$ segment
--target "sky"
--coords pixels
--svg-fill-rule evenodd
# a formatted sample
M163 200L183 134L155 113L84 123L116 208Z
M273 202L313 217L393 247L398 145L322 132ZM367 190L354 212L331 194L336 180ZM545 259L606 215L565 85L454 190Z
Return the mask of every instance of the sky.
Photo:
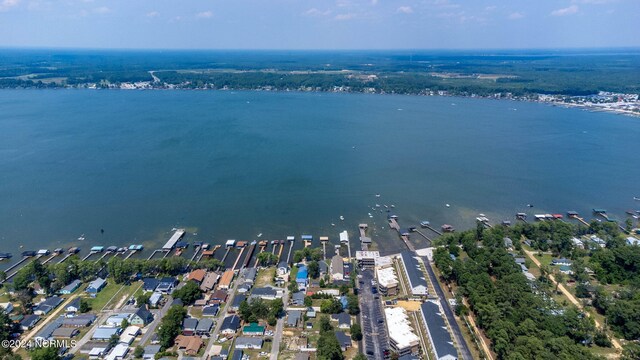
M0 0L0 47L63 47L80 48L155 49L482 49L628 47L640 47L640 0L349 0L56 0Z

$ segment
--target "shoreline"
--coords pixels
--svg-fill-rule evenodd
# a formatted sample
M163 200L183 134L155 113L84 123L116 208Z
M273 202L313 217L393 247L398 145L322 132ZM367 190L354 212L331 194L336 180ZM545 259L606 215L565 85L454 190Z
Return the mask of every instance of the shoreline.
M182 91L243 91L252 92L297 93L326 93L337 94L342 93L351 94L432 97L471 98L494 100L504 100L533 103L537 103L559 107L580 109L592 112L600 112L626 116L640 118L640 97L636 95L637 100L629 102L580 103L563 101L561 99L578 100L602 95L594 94L588 96L552 95L539 93L535 94L516 96L509 93L498 93L493 96L486 96L475 94L453 93L446 91L432 91L428 89L415 93L390 93L376 90L368 91L357 91L341 88L330 90L306 89L299 88L295 89L275 89L269 85L256 88L233 88L229 87L217 88L208 86L192 88L163 83L160 87L156 82L144 82L144 84L136 83L122 83L107 87L97 87L88 83L75 86L59 86L47 88L34 87L8 87L0 89L5 90L49 90L66 89L89 90L119 90ZM634 107L637 111L626 109L614 108L606 104L618 104ZM631 97L635 94L624 94L601 92L612 96Z

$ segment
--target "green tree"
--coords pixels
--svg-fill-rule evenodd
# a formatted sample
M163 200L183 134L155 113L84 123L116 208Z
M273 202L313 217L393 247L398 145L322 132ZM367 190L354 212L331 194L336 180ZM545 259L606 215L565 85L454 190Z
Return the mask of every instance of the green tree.
M123 319L120 325L121 329L125 329L129 326L129 322L126 318L124 319Z
M182 322L187 314L186 310L183 306L175 305L169 309L167 313L162 319L157 333L162 349L167 349L172 347L175 339L181 332Z
M332 326L328 316L324 315L323 315L318 319L319 323L320 331L323 332L331 331L333 330L333 326Z
M139 306L141 306L145 304L148 304L151 294L147 292L142 292L136 296L136 304Z
M86 313L92 310L91 306L89 300L85 299L86 298L81 298L80 301L79 312L82 313Z
M29 354L31 360L59 360L63 358L59 354L59 349L55 347L38 347L30 351Z
M135 358L142 358L144 354L144 348L140 346L136 346L133 354Z
M201 298L202 294L202 291L196 282L192 281L188 281L184 286L176 290L172 294L173 298L178 298L182 300L184 305L192 305L196 300Z
M307 308L308 307L312 306L313 302L311 297L309 296L305 296L304 300L304 304Z
M332 298L330 299L326 299L322 301L320 308L322 313L332 314L336 314L342 311L342 305L339 300L335 299L336 298Z
M363 353L359 353L352 359L355 360L367 360L367 358Z
M320 360L344 360L340 345L334 332L330 331L323 331L320 335L318 342L317 351L317 358Z
M356 323L354 323L353 325L352 323L350 330L351 334L351 338L356 341L358 341L362 340L363 336L360 324Z
M360 312L358 297L353 294L351 294L347 296L347 309L350 315L358 315Z
M310 261L307 265L308 273L311 278L316 279L319 277L320 273L319 269L319 265L317 261Z

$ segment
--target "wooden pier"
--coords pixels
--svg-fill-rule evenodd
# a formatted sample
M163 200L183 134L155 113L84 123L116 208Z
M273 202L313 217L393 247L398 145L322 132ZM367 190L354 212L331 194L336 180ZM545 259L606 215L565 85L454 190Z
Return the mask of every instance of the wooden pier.
M576 213L574 212L569 212L568 215L569 218L575 219L582 223L584 225L588 227L591 225L587 222L581 217Z
M165 249L157 249L153 251L151 255L147 258L147 260L151 260L156 254L162 252L166 252L165 256L166 258L166 255L170 252L163 250Z
M229 255L231 249L233 248L231 247L227 247L227 249L221 260L224 264L224 262L228 256L228 253Z
M283 250L285 246L284 243L281 242L280 245L280 249L278 255L278 261L279 263L282 256Z
M290 246L288 251L287 260L287 265L290 261L290 257L291 257L292 250L294 243L294 241L290 241ZM282 246L284 249L284 244ZM282 248L281 251L282 253Z
M126 260L133 256L137 251L138 250L131 250L124 259Z
M107 250L100 258L95 261L97 263L103 259L108 255L112 253L111 251ZM115 252L116 254L118 253L116 252Z
M85 257L80 260L85 261L98 252L92 251L90 253L85 256Z
M74 253L68 253L58 261L58 264L62 263L68 259L70 257L76 254Z
M42 264L45 265L49 262L51 261L59 255L59 253L53 253L52 256L51 256L43 261Z
M245 249L245 247L242 247L231 269L234 270L236 270L236 267L240 260L243 253Z
M256 243L254 240L249 246L247 250L247 254L243 263L242 268L244 268L248 267L249 264L252 256L255 250L256 244Z
M31 256L24 256L21 260L11 266L5 270L5 273L9 273L9 272L23 263L29 259L33 257Z
M16 275L22 268L23 267L21 267L17 269L10 274L8 274L5 280L1 282L0 283L4 283L8 281ZM42 257L42 255L37 255L33 257L29 256L30 257L24 257L17 265L24 262L29 259L33 259L33 261L36 261ZM15 264L12 268L12 269L16 267Z
M429 241L429 242L431 246L432 240L433 239L431 239L422 232L420 230L416 229L415 228L415 232L422 236L424 238Z
M201 245L195 245L194 248L194 253L191 258L190 261L194 261L200 252L202 247Z

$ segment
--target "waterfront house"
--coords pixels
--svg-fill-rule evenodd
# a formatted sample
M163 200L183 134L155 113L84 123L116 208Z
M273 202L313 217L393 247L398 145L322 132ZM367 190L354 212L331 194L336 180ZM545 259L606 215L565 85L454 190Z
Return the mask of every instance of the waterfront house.
M175 287L178 283L177 279L173 277L166 277L159 280L158 285L155 290L164 294L168 294L172 293Z
M106 280L99 277L98 278L89 283L85 291L88 293L92 294L96 294L102 290L106 285Z
M205 270L201 269L196 269L189 273L187 277L188 280L194 281L198 284L202 283L206 275L207 274Z
M290 269L288 265L285 261L281 261L283 262L280 262L277 269L277 273L279 276L283 276L289 273L290 271Z
M344 263L343 259L339 254L338 256L337 254L332 257L330 267L330 275L332 280L337 281L335 280L340 281L344 279Z
M215 272L207 272L201 284L200 285L200 289L205 292L211 291L215 286L220 276Z
M82 283L81 281L76 279L69 284L62 288L59 292L59 293L64 295L68 295L72 293L78 289Z
M232 270L226 270L222 275L219 281L218 288L218 289L227 290L229 289L235 275L234 271Z
M244 273L244 278L245 280L253 285L254 282L257 274L257 269L252 267L248 267L250 268L245 268Z
M306 266L302 264L298 266L298 271L296 277L296 281L300 289L301 288L306 288L308 284L308 270Z
M142 288L144 292L151 292L155 291L159 283L159 279L153 278L142 278L143 284Z

